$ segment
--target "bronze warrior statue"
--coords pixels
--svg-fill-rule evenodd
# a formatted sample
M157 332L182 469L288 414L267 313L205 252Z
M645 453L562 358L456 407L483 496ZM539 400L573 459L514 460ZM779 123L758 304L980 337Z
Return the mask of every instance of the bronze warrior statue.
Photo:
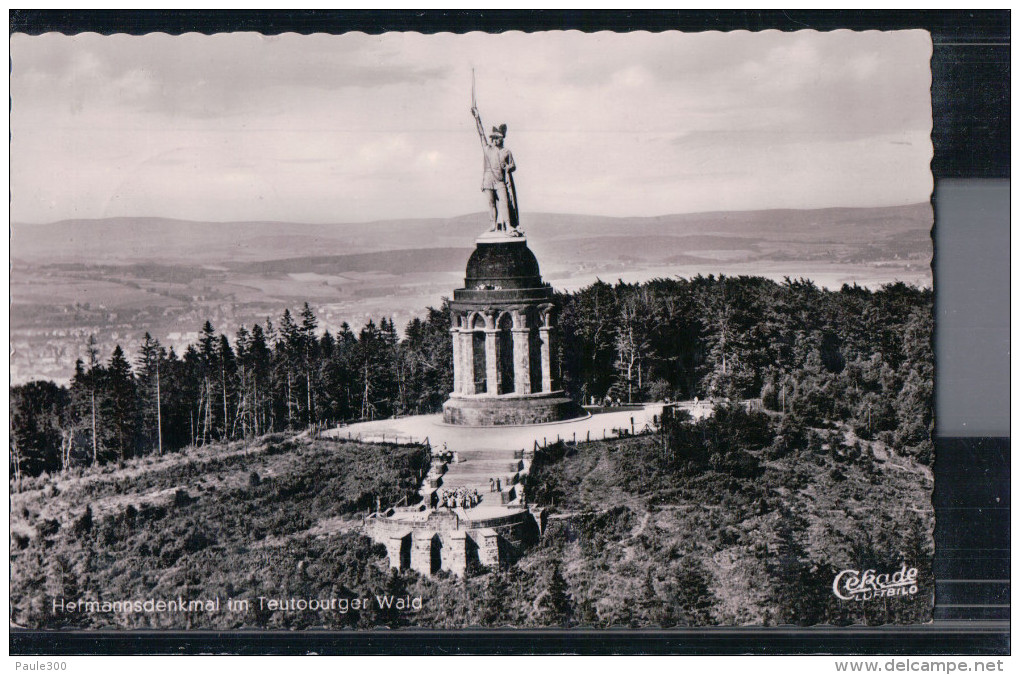
M505 231L511 236L520 236L517 200L513 177L516 167L510 150L504 147L507 125L503 124L493 128L487 139L477 108L473 106L471 110L483 149L483 171L481 189L487 194L491 220L491 231Z

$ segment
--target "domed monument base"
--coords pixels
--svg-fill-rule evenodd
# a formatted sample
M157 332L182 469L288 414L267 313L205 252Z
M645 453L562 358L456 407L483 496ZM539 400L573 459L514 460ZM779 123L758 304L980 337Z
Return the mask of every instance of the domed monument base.
M464 288L456 289L451 303L454 370L454 390L443 407L445 423L472 426L544 424L581 416L585 412L557 386L555 379L554 321L553 288L541 280L537 259L528 247L526 238L518 233L490 232L478 238L475 249L468 261Z

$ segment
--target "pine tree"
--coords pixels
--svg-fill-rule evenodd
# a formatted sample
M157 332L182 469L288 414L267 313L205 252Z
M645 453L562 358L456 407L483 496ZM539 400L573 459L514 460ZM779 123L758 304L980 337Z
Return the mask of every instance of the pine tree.
M148 448L155 446L159 454L163 455L162 396L161 370L167 354L158 341L152 338L149 332L145 332L136 363L140 413L141 437Z
M235 419L241 426L241 438L248 439L253 420L252 371L250 363L251 335L243 325L238 328L235 339L236 350L237 392Z
M106 369L106 390L104 400L104 405L108 411L110 444L117 454L118 458L122 461L134 454L138 423L137 396L134 378L131 368L120 346L116 345Z
M386 416L386 394L388 387L386 368L386 346L374 321L369 320L359 333L356 348L357 381L360 392L360 415L362 419L373 419Z
M86 344L87 365L80 358L76 362L74 375L71 382L72 414L74 428L82 430L88 438L88 443L91 447L91 464L98 464L102 451L102 440L100 436L100 409L102 393L101 389L105 376L104 370L99 360L97 343L94 335L90 335Z
M254 433L258 435L266 432L274 428L275 424L272 401L272 355L270 347L272 335L272 326L267 319L267 327L268 333L257 324L253 325L248 353L249 363L252 374L252 397L254 413Z
M212 432L214 428L213 398L214 400L213 383L214 373L218 370L217 357L217 338L212 324L207 320L204 324L200 334L198 351L199 359L198 364L202 385L198 406L201 432L201 443L205 444L212 440Z
M356 385L354 363L357 340L345 321L334 338L329 358L324 362L323 385L323 404L328 408L330 416L339 421L350 420L354 416L352 402L354 398L353 392Z
M784 505L778 512L779 519L774 528L774 539L766 561L766 568L772 581L771 590L777 624L814 625L826 621L826 609L832 596L829 584L832 578L813 569L805 549L797 534L807 531L805 519L795 515Z
M226 335L220 334L218 342L216 358L219 371L219 391L222 404L222 431L221 438L228 440L234 436L232 432L234 419L229 412L229 402L234 396L234 380L236 365L234 352Z
M285 399L287 428L294 428L299 411L299 406L295 392L295 382L298 378L298 362L301 357L302 349L302 342L300 329L293 319L289 309L285 309L280 321L279 338L275 348L280 383L283 387Z
M335 392L331 392L329 382L332 361L337 342L329 330L325 330L323 334L317 341L317 358L313 380L315 384L315 413L317 422L331 423L336 420L335 407Z
M378 335L380 340L377 370L378 392L384 415L390 416L403 413L399 406L399 402L405 395L406 381L401 366L401 347L398 334L391 318L384 317L381 321Z
M711 610L715 603L714 596L711 590L708 574L700 561L689 559L682 566L676 578L676 601L680 616L680 622L689 626L701 626L711 623Z
M614 288L601 280L571 296L559 298L562 309L559 315L560 334L572 336L570 340L561 340L563 369L575 373L568 379L575 380L570 387L584 396L604 397L611 387L616 357L614 341L619 314L618 301Z
M318 322L308 303L305 302L301 313L302 321L300 329L300 341L302 365L305 374L306 396L306 412L308 425L311 426L315 420L313 380L313 372L317 371L318 351L318 343L316 337Z
M544 611L543 617L546 624L568 627L572 624L574 613L573 601L568 592L568 586L560 570L560 564L558 560L554 562L545 593L539 605Z
M181 379L184 385L184 394L183 401L187 407L189 445L195 447L204 444L204 421L207 404L206 392L207 388L207 370L203 357L194 345L188 345L183 355L181 367Z
M424 321L416 317L406 326L403 340L399 344L399 352L397 358L398 380L400 384L398 398L398 411L402 413L423 414L438 412L453 386L452 379L452 347L449 330L451 323L448 301L442 309L428 308L428 315Z
M164 450L168 451L187 446L194 440L191 432L192 402L194 397L195 383L188 380L186 363L179 357L172 346L168 350L160 370L160 391L163 425L162 423Z

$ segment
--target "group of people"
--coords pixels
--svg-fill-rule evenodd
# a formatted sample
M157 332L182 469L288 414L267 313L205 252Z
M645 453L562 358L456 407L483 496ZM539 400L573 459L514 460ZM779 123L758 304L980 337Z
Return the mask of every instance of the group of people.
M481 496L477 490L469 490L465 487L460 487L455 489L446 489L442 490L439 496L439 507L444 508L469 508L477 506L481 500Z
M456 463L460 460L457 453L448 450L445 442L441 451L435 452L433 454L433 460L437 460L444 464Z

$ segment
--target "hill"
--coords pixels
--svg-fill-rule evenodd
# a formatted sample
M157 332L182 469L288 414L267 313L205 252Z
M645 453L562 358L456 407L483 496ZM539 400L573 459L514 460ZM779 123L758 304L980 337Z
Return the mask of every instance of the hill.
M742 422L727 417L721 430L712 419L700 425L720 440L722 454L698 469L674 471L665 467L662 439L639 438L612 443L601 442L551 453L532 475L534 493L552 497L561 516L554 515L546 537L521 565L525 573L541 575L557 560L571 590L579 620L603 626L690 623L709 625L908 623L931 620L934 585L931 575L933 514L930 497L933 484L930 469L878 442L865 442L846 429L836 431L776 425L757 442L739 432ZM842 569L899 569L903 562L924 572L917 595L872 604L840 602L831 591L834 578Z
M486 216L480 213L441 219L392 220L363 223L316 224L272 222L196 222L159 218L121 218L69 220L46 224L12 223L11 253L14 260L40 262L90 261L96 263L112 262L167 261L198 263L262 260L318 255L329 251L332 255L406 249L411 241L421 248L459 247L472 240L485 228ZM749 244L761 240L846 244L877 242L908 230L930 231L933 220L929 203L895 207L780 210L678 214L654 217L622 218L569 214L523 213L522 227L543 240L668 236L677 238L676 246L704 245L695 238L708 235L750 238Z
M177 454L131 461L120 467L29 480L24 492L12 493L11 604L13 625L36 628L201 628L279 627L287 624L286 614L272 615L253 606L250 612L199 614L173 613L52 613L52 600L186 598L257 599L258 595L278 597L283 589L299 595L301 585L309 585L310 598L318 591L347 597L352 589L360 595L384 590L387 579L384 551L353 531L377 497L387 506L414 492L425 463L425 451L416 447L374 446L302 439L280 434L264 438L252 447L212 445ZM332 615L329 626L369 627L382 622L373 611Z

